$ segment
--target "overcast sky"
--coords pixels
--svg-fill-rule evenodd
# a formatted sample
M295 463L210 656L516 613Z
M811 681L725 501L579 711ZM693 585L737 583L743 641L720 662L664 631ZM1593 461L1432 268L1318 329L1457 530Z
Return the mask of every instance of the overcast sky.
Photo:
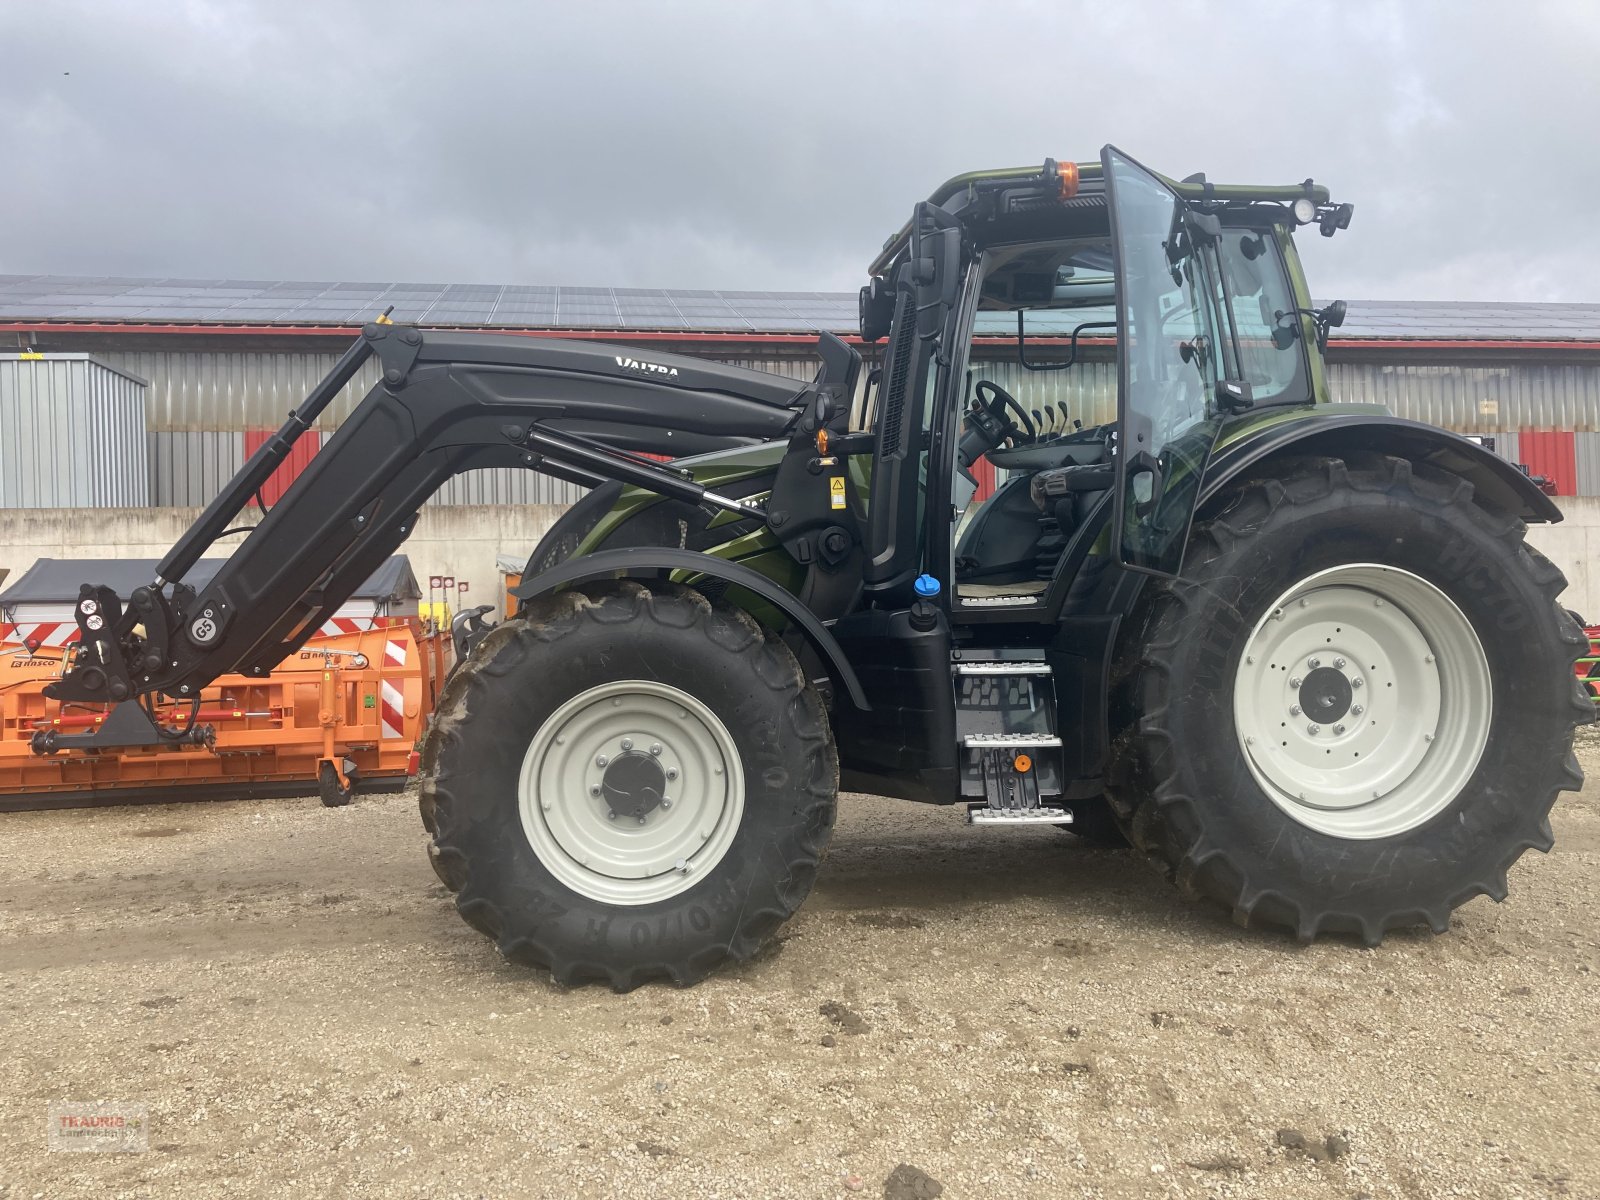
M1314 292L1324 297L1600 301L1600 240L1591 210L1600 198L1600 2L1107 2L729 3L205 2L8 3L0 19L0 273L835 290L856 288L876 247L940 181L963 170L1095 156L1108 140L1161 172L1239 182L1321 181L1357 208L1352 228L1331 241L1301 237Z

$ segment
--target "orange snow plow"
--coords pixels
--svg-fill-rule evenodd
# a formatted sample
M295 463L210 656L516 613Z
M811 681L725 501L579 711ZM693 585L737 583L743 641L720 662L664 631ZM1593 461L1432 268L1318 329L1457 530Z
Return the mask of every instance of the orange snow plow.
M43 695L45 686L60 677L76 647L70 623L58 635L39 599L15 601L18 585L0 598L0 806L0 810L194 798L245 798L306 792L315 787L330 806L347 803L355 790L398 790L417 767L416 745L452 660L449 635L426 628L414 614L416 598L387 594L371 605L360 595L268 676L224 675L203 689L197 700L164 698L130 714L109 705L55 701ZM405 564L400 589L412 576Z

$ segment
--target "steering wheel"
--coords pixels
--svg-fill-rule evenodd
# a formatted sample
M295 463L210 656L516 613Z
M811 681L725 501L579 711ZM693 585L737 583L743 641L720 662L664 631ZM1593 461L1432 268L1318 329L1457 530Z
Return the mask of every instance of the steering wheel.
M1037 440L1037 429L1031 416L1007 391L988 380L977 382L974 388L974 404L1004 426L1006 436L1016 437L1020 433L1025 433L1025 440L1030 443ZM1005 412L1009 408L1019 420L1014 420Z

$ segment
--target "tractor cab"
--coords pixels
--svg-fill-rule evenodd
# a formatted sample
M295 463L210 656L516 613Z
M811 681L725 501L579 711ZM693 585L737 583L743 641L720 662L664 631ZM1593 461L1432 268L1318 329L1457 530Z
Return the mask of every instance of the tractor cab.
M952 585L953 612L1017 608L1024 619L1058 615L1039 612L1073 541L1112 522L1117 533L1105 548L1122 567L1175 576L1201 478L1220 429L1229 419L1271 407L1313 404L1323 383L1318 349L1325 318L1310 309L1289 232L1296 225L1318 220L1330 232L1349 220L1349 206L1330 206L1326 190L1311 183L1285 188L1216 187L1200 179L1174 184L1108 146L1099 164L1046 164L1042 171L977 173L947 183L886 247L861 298L863 339L888 338L880 380L876 471L916 458L915 487L929 492L928 503L900 504L874 526L877 570L868 591L893 592L924 571ZM1100 396L1120 395L1116 416L1097 412ZM980 489L979 472L997 484Z
M927 799L956 790L983 809L1020 807L1045 820L1071 819L1060 805L1101 792L1108 744L1104 689L1118 623L1148 578L1177 575L1209 461L1224 429L1262 420L1270 411L1315 404L1323 388L1319 349L1330 316L1312 311L1293 249L1291 229L1316 220L1331 234L1351 215L1316 184L1260 188L1217 187L1200 178L1175 184L1108 146L1098 163L981 173L953 180L916 208L910 224L886 244L860 297L863 341L887 340L866 401L873 438L861 611L842 616L834 630L854 662L893 690L841 735L841 758L859 785ZM952 669L957 698L953 730L938 715L949 703ZM1063 696L1083 699L1077 711L1057 713ZM893 616L920 608L923 628Z

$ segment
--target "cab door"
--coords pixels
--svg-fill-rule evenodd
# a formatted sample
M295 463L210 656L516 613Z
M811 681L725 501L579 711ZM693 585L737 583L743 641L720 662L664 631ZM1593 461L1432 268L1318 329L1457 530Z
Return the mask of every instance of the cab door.
M1169 577L1179 572L1202 476L1221 425L1218 388L1222 382L1226 334L1217 303L1214 237L1168 184L1114 147L1106 146L1101 157L1109 202L1116 281L1118 344L1118 430L1114 524L1117 559L1129 569Z
M923 801L948 802L959 794L947 579L940 594L920 601L914 582L926 569L942 573L925 552L936 527L945 557L949 555L949 525L929 496L948 496L948 480L938 473L954 456L948 442L950 422L940 420L939 396L950 384L951 313L960 298L966 267L957 220L939 206L922 202L914 211L909 256L895 271L896 307L880 385L867 522L863 593L868 602L834 622L831 631L852 664L872 708L833 722L844 786Z

